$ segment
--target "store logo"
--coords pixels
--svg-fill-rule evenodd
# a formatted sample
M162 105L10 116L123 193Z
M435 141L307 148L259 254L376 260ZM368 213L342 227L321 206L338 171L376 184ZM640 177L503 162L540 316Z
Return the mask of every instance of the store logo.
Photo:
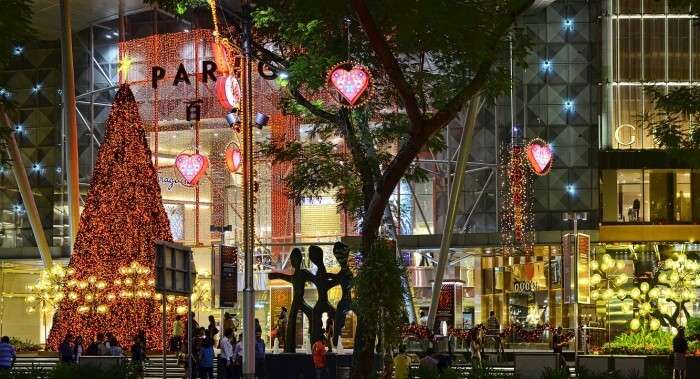
M624 146L628 146L633 145L636 141L636 126L629 124L622 124L617 127L614 134L615 139L618 144ZM624 141L622 134L623 129L631 129L631 133L628 141Z
M527 293L538 291L539 287L538 282L534 281L529 280L531 281L515 281L514 284L514 292Z
M159 177L159 182L164 185L168 191L172 190L176 184L181 184L180 180L170 177Z

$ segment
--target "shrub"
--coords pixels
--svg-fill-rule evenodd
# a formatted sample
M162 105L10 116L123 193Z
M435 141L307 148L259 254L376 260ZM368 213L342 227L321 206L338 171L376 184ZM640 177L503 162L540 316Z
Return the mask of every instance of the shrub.
M17 338L13 337L10 340L10 344L15 347L16 351L20 352L37 351L41 350L42 346L31 342L27 340L21 340Z
M639 330L641 331L617 335L612 342L604 344L602 349L603 353L608 354L639 355L667 355L671 353L673 336L671 333L664 331L653 331Z

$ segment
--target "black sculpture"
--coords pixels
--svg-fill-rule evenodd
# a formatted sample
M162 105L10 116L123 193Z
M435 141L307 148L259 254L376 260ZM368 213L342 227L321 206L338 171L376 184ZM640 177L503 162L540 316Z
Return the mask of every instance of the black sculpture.
M289 353L294 353L296 348L296 321L300 309L310 321L312 319L313 309L304 301L304 293L306 282L311 282L314 276L307 270L300 267L303 259L300 249L294 248L290 255L290 261L295 273L291 275L280 273L271 273L268 275L269 279L280 279L292 284L293 294L293 298L288 316L285 339L284 352Z
M347 246L339 242L334 245L333 252L340 265L341 269L338 273L327 273L323 258L323 251L320 247L313 245L309 247L309 260L318 268L315 275L308 270L302 267L302 253L297 247L293 249L290 256L290 261L294 270L294 274L272 273L268 274L270 279L280 279L292 284L293 290L293 299L288 316L285 338L284 352L293 353L296 349L295 341L298 312L300 310L306 315L310 323L309 334L310 340L314 341L316 337L323 337L324 331L322 317L324 312L333 324L332 343L336 345L345 323L346 314L350 310L352 273L348 265L349 250ZM309 306L304 299L305 286L307 282L313 283L317 289L318 299L313 307ZM337 285L341 285L342 295L336 310L330 303L328 299L328 291Z
M336 307L335 316L333 341L333 345L337 346L340 336L345 324L347 314L351 306L351 288L353 275L348 264L349 252L349 248L341 242L336 242L333 247L333 253L341 268L339 272L334 275L338 283L341 287L342 293L341 298Z
M335 310L330 303L328 299L328 291L339 283L337 279L327 272L323 259L323 250L314 244L309 247L309 259L317 268L317 273L313 276L312 281L316 287L318 294L318 299L313 308L313 316L310 320L312 332L313 341L318 337L322 337L324 333L322 318L324 312L328 318L334 319L335 315Z

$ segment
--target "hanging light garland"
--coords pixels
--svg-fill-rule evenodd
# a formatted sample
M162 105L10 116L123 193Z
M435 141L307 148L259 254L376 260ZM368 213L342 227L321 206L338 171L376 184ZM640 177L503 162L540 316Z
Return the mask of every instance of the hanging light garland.
M531 177L527 168L528 164L525 151L522 146L515 144L501 147L502 155L501 162L505 162L500 168L502 177L508 178L501 183L502 191L506 200L501 202L500 222L501 230L501 240L505 254L512 255L519 251L528 254L532 252L534 244L534 232L531 200L532 196L530 183Z

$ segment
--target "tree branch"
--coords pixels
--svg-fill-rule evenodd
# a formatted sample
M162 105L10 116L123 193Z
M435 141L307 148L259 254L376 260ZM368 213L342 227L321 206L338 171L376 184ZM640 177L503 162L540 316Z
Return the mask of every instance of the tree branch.
M325 120L330 123L337 123L339 120L339 116L326 111L312 103L305 97L301 93L298 89L291 89L289 91L295 100L312 114L317 117Z
M364 0L352 0L351 3L356 13L374 51L387 74L395 86L404 104L405 110L412 125L412 129L418 130L422 126L424 119L414 93L407 82L399 65L384 37L377 27Z

